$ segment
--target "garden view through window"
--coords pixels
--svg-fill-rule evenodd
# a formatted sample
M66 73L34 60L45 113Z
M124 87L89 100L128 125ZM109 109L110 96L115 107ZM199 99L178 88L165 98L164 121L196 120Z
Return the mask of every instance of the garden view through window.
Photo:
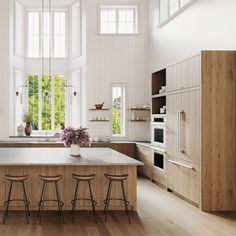
M125 114L124 110L125 106L124 102L125 100L125 89L123 85L114 85L112 88L112 132L113 136L125 136L125 128L124 123L125 119L124 118Z
M47 131L56 130L60 130L64 129L65 125L66 96L65 86L66 84L66 77L63 75L50 76L46 75L42 76L43 77L37 75L33 75L28 77L28 81L29 85L28 90L28 109L32 112L33 116L33 130L49 130Z

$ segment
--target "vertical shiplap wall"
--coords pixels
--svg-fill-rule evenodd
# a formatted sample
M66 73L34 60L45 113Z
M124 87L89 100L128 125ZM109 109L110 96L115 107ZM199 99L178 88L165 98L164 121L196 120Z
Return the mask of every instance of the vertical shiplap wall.
M192 5L162 28L157 28L158 22L158 16L159 0L149 0L150 33L150 46L151 70L154 71L163 66L179 59L190 55L199 50L209 49L230 50L236 50L236 14L235 16L236 8L236 0L196 0Z
M120 1L108 0L104 1L100 0L87 0L87 33L86 37L87 49L86 72L87 86L87 122L92 136L110 136L111 132L111 126L107 123L89 123L88 120L93 116L107 116L111 114L101 111L101 115L88 111L89 107L94 107L95 103L105 102L105 106L111 107L111 83L125 83L127 90L127 106L132 105L137 105L150 104L150 79L148 63L149 65L149 52L148 47L149 43L148 28L148 1L140 0L132 0ZM127 36L112 35L112 36L98 34L98 4L103 2L108 3L139 3L139 25L140 33L139 35ZM149 130L150 128L148 124L136 123L131 124L127 123L127 138L134 140L149 140L150 133Z
M4 139L9 136L9 128L10 130L9 121L9 113L10 109L9 96L9 80L6 78L9 78L9 71L10 73L9 66L9 46L8 48L9 40L9 19L10 21L9 12L9 0L0 0L0 125L1 129L0 134L0 139Z

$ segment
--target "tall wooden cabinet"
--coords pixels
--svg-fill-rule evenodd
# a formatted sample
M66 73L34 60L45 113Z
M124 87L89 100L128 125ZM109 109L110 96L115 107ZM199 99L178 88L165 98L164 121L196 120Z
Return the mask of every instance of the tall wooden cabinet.
M166 74L167 94L166 98L167 114L167 156L168 160L167 171L167 188L171 190L192 202L200 206L201 209L207 211L232 211L236 210L236 51L203 51L196 55L166 68Z

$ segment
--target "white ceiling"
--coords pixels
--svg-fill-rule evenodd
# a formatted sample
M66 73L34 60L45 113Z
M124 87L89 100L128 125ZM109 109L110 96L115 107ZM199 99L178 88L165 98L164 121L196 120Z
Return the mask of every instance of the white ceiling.
M52 7L68 6L74 3L75 2L77 1L75 0L51 0ZM38 7L42 6L42 0L17 0L20 2L24 5L30 7ZM47 5L48 5L50 0L44 0L44 4Z

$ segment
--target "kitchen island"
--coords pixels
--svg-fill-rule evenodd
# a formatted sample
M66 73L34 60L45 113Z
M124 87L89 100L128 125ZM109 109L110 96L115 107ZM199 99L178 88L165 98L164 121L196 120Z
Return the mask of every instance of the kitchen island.
M136 211L137 197L137 166L142 164L142 163L125 155L113 150L109 148L81 148L81 157L71 157L69 154L70 150L66 148L0 148L0 203L2 207L10 184L5 181L4 175L28 175L29 177L25 184L31 210L37 210L43 182L39 179L39 175L63 175L63 179L59 183L59 189L62 201L64 202L63 210L70 210L75 187L75 181L72 177L72 173L79 174L96 174L95 180L91 183L94 197L97 202L96 210L103 210L103 200L105 199L108 185L108 181L104 178L104 173L115 174L128 174L129 178L125 183L125 189L127 197L130 202L129 208ZM120 198L122 194L119 183L114 183L112 191L112 197ZM80 197L89 198L89 193L87 183L81 183L80 192ZM22 198L21 188L16 183L12 190L12 197L17 199ZM119 210L123 209L123 202L118 201L114 201L110 203L110 210ZM55 192L53 184L48 186L45 197L50 199L55 198ZM82 201L78 203L78 209L91 210L90 202ZM57 210L57 205L53 202L47 202L45 205L45 210ZM20 210L25 209L19 203L14 202L11 209Z

